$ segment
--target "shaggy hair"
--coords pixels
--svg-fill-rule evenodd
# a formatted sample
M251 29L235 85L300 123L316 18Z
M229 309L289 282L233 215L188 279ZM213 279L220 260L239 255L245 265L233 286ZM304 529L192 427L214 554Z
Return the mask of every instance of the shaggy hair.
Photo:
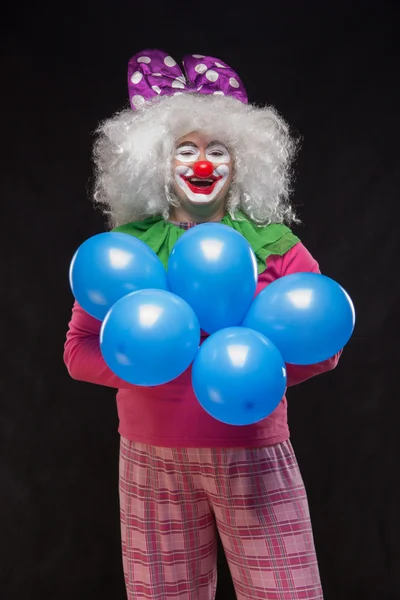
M172 160L177 139L194 131L201 131L222 143L228 148L233 158L234 170L232 183L227 199L227 210L233 218L236 209L242 210L255 224L285 223L289 224L297 220L289 201L291 186L291 167L297 144L289 133L288 126L272 107L259 107L244 104L230 96L191 94L187 93L171 97L159 97L147 103L136 111L130 109L123 110L99 126L94 147L94 159L96 170L94 192L94 200L108 217L109 223L112 227L158 215L168 219L171 206L179 206L179 202L173 191Z

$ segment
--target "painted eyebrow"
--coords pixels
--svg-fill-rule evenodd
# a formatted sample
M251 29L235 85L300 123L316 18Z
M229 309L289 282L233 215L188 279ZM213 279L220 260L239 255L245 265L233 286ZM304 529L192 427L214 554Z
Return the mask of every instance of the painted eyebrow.
M181 147L185 147L189 146L191 147L198 148L196 144L194 142L188 141L187 142L183 142L176 147L176 150L180 149ZM215 141L212 141L208 144L207 148L217 145L220 145L226 148L225 144L217 140L213 140Z
M209 148L210 146L219 145L220 145L227 149L225 144L222 142L218 140L214 140L209 143L207 147Z
M176 147L177 150L183 147L187 147L188 146L192 147L197 148L197 145L195 143L188 141L189 142L184 142L180 144Z

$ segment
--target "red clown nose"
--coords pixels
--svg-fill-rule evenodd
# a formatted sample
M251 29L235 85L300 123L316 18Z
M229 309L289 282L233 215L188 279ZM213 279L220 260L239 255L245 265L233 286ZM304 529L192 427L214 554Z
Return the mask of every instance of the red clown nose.
M195 175L200 178L206 178L211 176L214 170L213 164L211 162L204 160L205 161L200 161L196 162L193 166L193 170Z

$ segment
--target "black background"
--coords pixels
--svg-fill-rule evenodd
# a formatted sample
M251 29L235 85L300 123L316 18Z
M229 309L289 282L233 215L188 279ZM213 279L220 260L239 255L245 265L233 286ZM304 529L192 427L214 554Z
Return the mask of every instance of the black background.
M90 2L81 3L10 3L2 34L3 62L0 72L2 113L1 132L2 301L0 447L0 598L6 600L121 600L125 598L120 550L117 478L118 440L114 391L71 381L62 362L62 349L72 301L67 278L70 258L80 243L104 227L100 213L93 210L90 201L92 133L100 120L127 105L126 72L128 57L144 48L162 48L179 61L185 52L213 55L229 63L242 76L252 102L274 104L303 139L294 197L304 225L295 230L320 263L323 272L340 282L353 297L359 322L337 370L289 391L289 418L293 441L308 491L317 548L326 600L399 600L399 504L398 395L395 390L398 364L398 302L396 253L399 249L396 216L399 193L399 57L394 3L232 2L214 0L198 2ZM221 552L217 600L235 598L226 563Z

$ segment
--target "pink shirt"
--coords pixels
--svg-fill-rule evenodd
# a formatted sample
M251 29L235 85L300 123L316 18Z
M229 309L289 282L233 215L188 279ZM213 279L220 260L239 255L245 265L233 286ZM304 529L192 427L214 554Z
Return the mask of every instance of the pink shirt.
M117 403L119 419L119 432L125 438L150 445L168 447L257 447L280 443L289 437L287 418L287 401L285 396L274 412L264 420L248 426L234 426L221 423L206 413L197 400L192 389L190 368L174 381L160 386L149 388L131 385L118 378L107 366L100 351L99 340L100 322L89 315L75 302L65 345L64 360L72 379L117 388ZM259 277L256 294L279 277L298 272L320 272L317 263L302 244L298 243L282 257L270 256L267 262L267 268ZM340 354L318 365L304 366L287 365L288 386L295 385L321 373L331 370L337 365Z

